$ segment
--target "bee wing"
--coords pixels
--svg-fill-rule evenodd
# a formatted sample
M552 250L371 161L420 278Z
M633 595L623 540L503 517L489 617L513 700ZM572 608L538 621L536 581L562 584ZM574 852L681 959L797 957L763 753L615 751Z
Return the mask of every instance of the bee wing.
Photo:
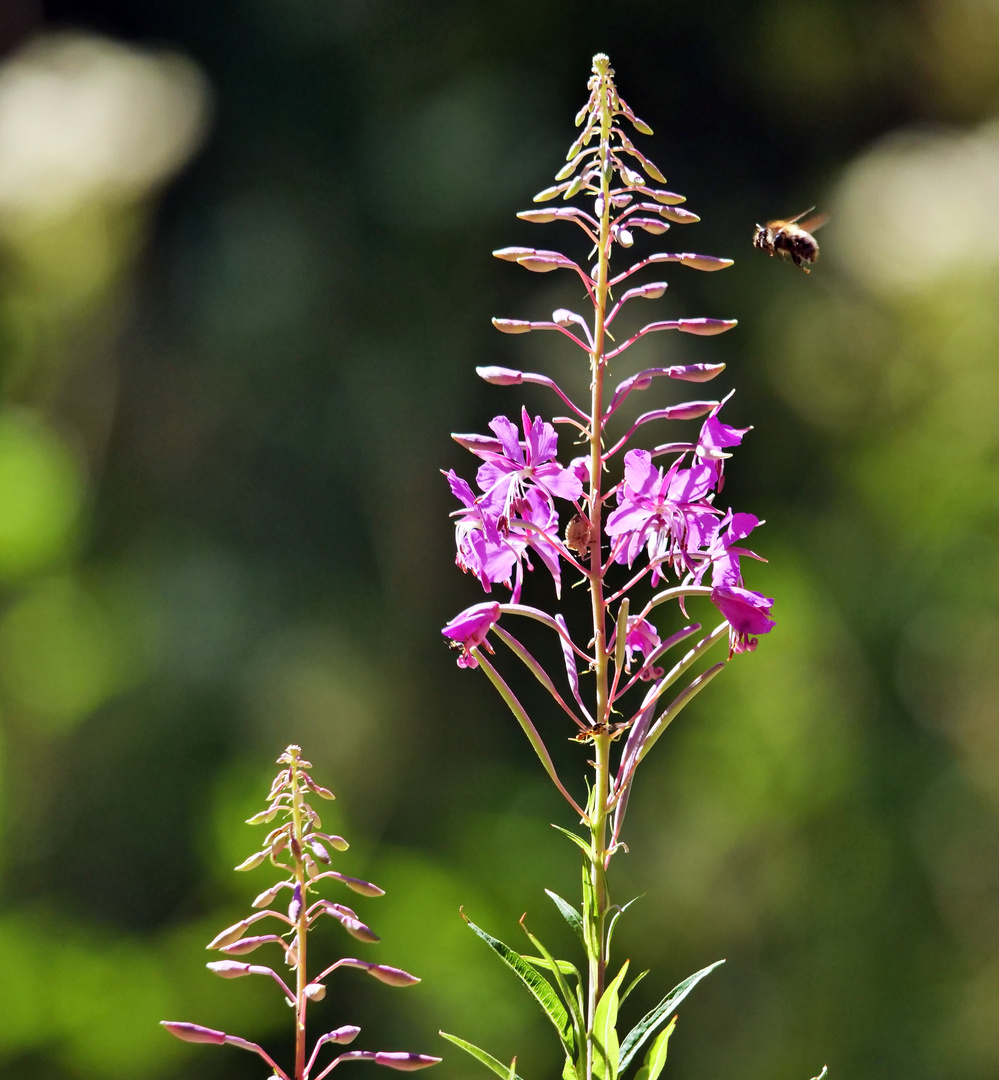
M819 228L829 220L829 214L821 213L812 216L801 222L799 227L805 231L813 234Z
M797 223L800 219L811 213L815 210L816 206L812 206L814 207L809 208L795 216L790 219L787 219L788 223L791 224Z

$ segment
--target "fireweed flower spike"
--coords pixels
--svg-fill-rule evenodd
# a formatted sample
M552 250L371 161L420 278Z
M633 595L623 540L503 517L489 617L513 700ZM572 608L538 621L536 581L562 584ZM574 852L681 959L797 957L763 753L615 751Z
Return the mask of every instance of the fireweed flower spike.
M209 962L208 969L224 979L263 974L277 984L295 1016L295 1058L293 1067L286 1071L258 1044L224 1032L185 1021L161 1021L163 1027L181 1041L227 1045L247 1050L262 1058L279 1080L321 1080L343 1061L364 1060L406 1072L436 1064L441 1058L405 1052L350 1051L333 1058L318 1073L314 1071L323 1047L352 1043L361 1029L348 1024L318 1037L307 1059L307 1005L325 998L325 979L339 968L357 968L389 986L409 986L421 980L401 969L351 958L339 959L317 975L307 975L308 933L324 914L339 922L348 935L363 942L378 942L377 935L346 905L322 899L311 900L321 881L335 880L361 896L378 897L384 892L372 883L319 867L331 865L330 849L343 852L348 846L344 838L322 832L321 819L308 800L309 794L333 800L333 793L316 783L307 771L312 767L296 745L290 745L277 760L282 767L272 784L266 809L248 819L248 824L259 825L285 819L268 833L260 850L235 868L247 871L268 861L283 874L280 881L256 897L251 906L260 910L220 932L206 947L230 956L253 952L265 945L279 945L285 965L292 970L294 991L271 966L228 960ZM288 906L283 911L270 907L287 888ZM260 922L275 933L247 935L248 930Z
M652 134L619 95L607 56L595 56L588 100L575 119L580 131L552 185L534 197L541 206L517 215L532 224L565 223L583 233L575 258L550 248L506 247L493 255L535 273L567 272L580 289L587 316L560 307L548 322L496 317L492 323L504 334L557 331L579 349L590 370L590 399L577 403L547 375L494 366L477 368L480 378L500 388L534 384L552 390L569 413L549 420L521 409L520 425L501 415L489 423L490 433L452 436L479 461L473 487L452 470L445 475L461 507L455 512L457 564L491 593L496 585L510 589L510 600L474 604L447 624L442 633L459 653L458 666L482 669L521 726L551 780L577 816L585 835L568 834L584 852L582 905L548 894L584 943L585 971L554 957L525 926L532 955L522 955L468 921L524 983L555 1026L565 1058L562 1080L617 1080L634 1061L642 1080L656 1080L663 1067L678 1004L714 964L685 979L626 1036L615 1031L628 962L615 971L610 967L611 934L622 908L611 903L608 878L636 768L675 717L739 653L750 651L773 626L770 600L744 587L739 556L760 557L739 545L759 523L756 517L719 506L724 461L747 433L718 418L726 398L660 405L624 421L618 414L635 392L652 394L668 380L706 384L725 369L696 350L696 363L647 367L610 386L611 369L633 345L668 330L707 338L733 329L735 320L701 317L656 319L613 341L607 329L621 311L663 298L668 282L637 280L644 268L673 264L707 273L726 268L732 260L683 251L642 254L621 269L620 254L698 219L631 138L630 131ZM560 777L538 726L502 670L519 662L547 691L555 707L570 718L588 768L585 805L578 802ZM534 554L549 568L558 591L562 572L589 589L590 624L571 631L564 616L520 603L521 586ZM517 618L533 618L557 636L566 670L552 673L514 636ZM515 1069L456 1036L443 1034L505 1080L517 1080ZM555 423L572 427L587 453L561 465ZM687 601L720 611L724 621L706 632L686 618ZM664 611L653 610L674 600L686 626L662 638ZM662 442L665 424L701 420L700 430L677 441ZM657 440L649 450L625 445L651 426ZM730 654L711 664L707 653L727 639ZM638 1053L651 1040L643 1065ZM683 646L679 660L666 655Z

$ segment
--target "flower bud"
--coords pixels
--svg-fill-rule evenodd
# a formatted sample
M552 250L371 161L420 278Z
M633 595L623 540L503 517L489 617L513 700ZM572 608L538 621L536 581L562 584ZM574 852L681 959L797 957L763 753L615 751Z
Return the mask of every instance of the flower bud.
M215 961L207 964L206 966L209 970L223 978L236 978L251 974L253 965L242 963L235 961Z
M263 863L270 853L270 851L266 849L252 855L235 867L235 871L247 871L255 868Z
M627 229L623 228L619 230L616 238L621 247L627 248L633 245L634 241L632 233Z
M623 192L611 196L611 202L614 207L619 208L627 206L633 199L633 196L629 193Z
M663 205L674 205L682 203L686 201L685 196L661 189L653 189L649 188L647 193L657 202Z
M421 981L420 979L399 968L386 965L374 964L367 968L368 974L382 982L392 986L401 987L413 985Z
M353 1025L345 1025L332 1031L326 1036L326 1040L331 1043L342 1045L348 1044L354 1040L360 1032L360 1027Z
M681 224L694 223L700 221L699 216L688 211L675 206L661 205L659 212L661 216L675 223Z
M244 919L220 932L208 944L205 948L210 949L221 948L239 939L249 924L249 920Z
M220 950L227 955L242 955L253 951L263 944L273 942L277 942L281 939L276 935L271 934L242 938L229 945L222 946Z
M504 333L511 334L523 334L531 331L532 327L531 323L525 320L493 318L491 321L495 328Z
M258 895L251 903L251 907L256 908L261 908L269 906L276 898L279 892L284 888L291 887L291 882L281 882Z
M520 219L534 223L548 223L557 219L559 215L555 210L529 210L518 212L516 216Z
M326 994L326 986L320 983L311 983L304 987L303 992L306 998L311 1001L322 1001Z
M226 1041L226 1033L193 1023L183 1022L159 1021L162 1026L177 1038L183 1041L195 1043L209 1043L217 1045L224 1045Z
M523 373L517 370L496 366L480 366L476 368L476 373L485 381L491 384L504 386L521 384L523 380ZM497 324L495 318L492 323ZM529 329L531 324L527 324Z
M736 326L738 320L726 320L706 318L694 318L692 319L682 319L678 320L677 328L683 332L695 334L701 336L713 336L724 332Z
M315 856L318 860L326 865L330 865L332 860L326 848L319 841L309 840L309 846Z
M412 1053L400 1052L376 1052L373 1060L378 1064L402 1071L415 1071L438 1063L443 1059L436 1057Z
M301 884L296 884L294 889L293 896L288 908L288 917L293 923L297 923L302 910L302 891Z

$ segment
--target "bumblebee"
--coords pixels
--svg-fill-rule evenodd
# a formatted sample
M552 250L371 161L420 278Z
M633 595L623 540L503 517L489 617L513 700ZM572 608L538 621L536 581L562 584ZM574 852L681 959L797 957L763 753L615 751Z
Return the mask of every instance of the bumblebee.
M829 220L826 214L818 214L808 217L815 210L815 206L788 220L777 219L767 222L765 226L757 224L753 237L753 246L768 253L771 257L775 255L791 261L805 273L811 272L806 264L814 264L819 254L819 246L812 233Z

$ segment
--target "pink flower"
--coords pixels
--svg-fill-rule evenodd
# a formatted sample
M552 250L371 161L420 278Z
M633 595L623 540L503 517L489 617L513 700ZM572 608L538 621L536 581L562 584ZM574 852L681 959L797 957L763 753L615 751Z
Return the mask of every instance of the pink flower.
M484 646L489 652L493 651L486 640L488 633L500 618L501 608L498 602L488 602L475 605L461 612L442 629L442 634L451 640L451 647L461 650L457 663L459 667L474 668L478 666L478 661L470 651L473 647Z
M525 407L521 414L525 442L520 442L517 427L505 416L497 416L489 425L499 441L501 453L484 447L472 451L485 460L476 475L476 482L488 498L503 502L505 515L510 516L517 508L517 504L532 487L539 489L550 499L556 497L574 501L582 494L583 484L574 472L564 468L555 460L557 449L557 435L553 426L538 417L531 421Z
M709 530L709 524L719 514L706 499L713 487L715 475L711 467L703 464L681 470L679 460L666 472L653 466L650 452L642 450L631 450L625 456L625 478L618 495L619 505L608 517L605 529L610 538L620 537L616 561L632 565L644 545L647 549L649 560L656 565L652 577L653 586L662 576L659 566L679 564L686 569L693 565L687 553L695 551Z
M736 586L716 586L712 591L710 599L721 612L729 624L730 655L755 650L757 643L756 635L769 633L776 624L768 615L774 601L758 593Z
M625 653L626 657L625 670L629 672L635 653L641 653L646 660L661 644L661 640L655 627L647 620L638 616L629 616L626 638ZM662 669L651 668L641 673L641 679L646 680L662 676Z
M751 428L737 429L718 420L717 416L725 401L715 408L704 422L699 436L696 451L697 458L710 466L715 474L715 487L720 492L724 484L723 471L724 460L730 456L724 452L727 448L740 445L744 436Z

